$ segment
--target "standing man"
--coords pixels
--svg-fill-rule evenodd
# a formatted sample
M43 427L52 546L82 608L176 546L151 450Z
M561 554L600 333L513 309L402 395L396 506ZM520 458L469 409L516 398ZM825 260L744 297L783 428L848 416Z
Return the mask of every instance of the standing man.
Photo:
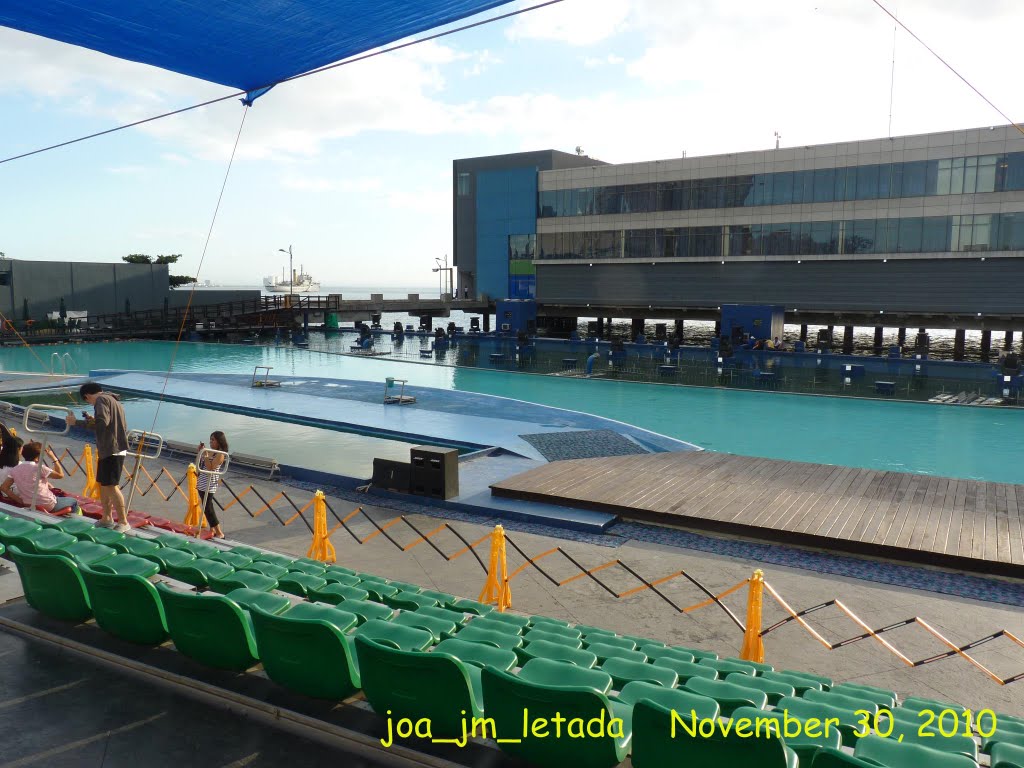
M97 382L87 382L80 387L80 395L85 402L94 407L98 459L96 480L100 487L100 500L103 508L102 517L98 525L116 530L123 533L130 530L123 497L119 485L128 446L125 414L122 405L112 394L104 392ZM76 419L73 414L68 414L66 420L70 427L75 425ZM116 509L120 522L113 517L111 508Z

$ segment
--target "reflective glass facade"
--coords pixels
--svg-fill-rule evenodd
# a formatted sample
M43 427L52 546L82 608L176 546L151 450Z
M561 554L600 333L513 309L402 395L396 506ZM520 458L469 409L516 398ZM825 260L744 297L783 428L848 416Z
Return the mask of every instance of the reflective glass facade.
M1024 213L1004 213L925 217L894 218L693 227L630 229L581 232L543 233L536 236L537 258L589 260L614 259L638 259L651 260L682 257L728 258L734 256L787 256L844 254L855 255L903 253L974 252L1024 250Z
M536 234L509 235L508 240L508 271L509 277L508 298L515 299L531 299L536 298L536 271L534 263L536 256Z
M855 166L625 185L542 191L538 194L538 218L731 208L884 199L1024 190L1024 152L1000 155L988 155L937 160Z

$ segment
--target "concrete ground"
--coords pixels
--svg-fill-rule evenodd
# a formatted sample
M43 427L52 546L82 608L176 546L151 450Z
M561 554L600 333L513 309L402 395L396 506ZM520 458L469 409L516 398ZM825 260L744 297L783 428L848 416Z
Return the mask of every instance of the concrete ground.
M975 710L986 708L1024 716L1024 680L1003 687L965 660L956 656L918 667L910 667L872 637L830 652L794 621L765 637L765 661L780 669L808 671L836 679L892 688L902 696L912 695L956 702ZM724 656L738 655L744 636L724 611L713 605L682 615L648 589L619 600L586 576L559 587L531 567L511 579L514 612L542 614L671 643L706 648ZM1019 607L952 597L775 565L764 566L765 580L797 611L837 598L873 629L918 616L958 646L1003 629L1024 639L1024 613ZM509 523L509 537L531 558L559 546L589 570L616 558L652 581L683 570L717 594L748 578L761 563L640 541L613 541L618 547L593 543L526 532ZM448 561L424 541L404 552L381 534L362 545L341 528L331 536L341 565L476 599L485 583L484 569L469 553ZM220 516L230 540L305 556L312 536L299 519L284 528L269 511L253 519L237 505ZM1024 672L1024 649L1003 636L969 652L1002 679ZM881 635L912 661L929 657L949 649L920 626L910 625ZM810 614L806 619L827 641L835 643L864 631L834 606ZM267 499L282 489L301 506L312 496L310 489L235 474L234 467L227 481L238 492L251 483ZM136 498L133 508L181 521L187 511L180 495L166 503L154 492ZM703 601L707 596L682 577L660 585L658 589L682 608ZM380 527L402 515L385 500L368 495L361 507ZM615 592L624 592L640 584L621 568L611 567L595 573ZM558 582L580 572L557 552L537 561ZM493 526L466 521L463 514L450 525L470 542L485 536ZM423 533L444 522L437 511L405 515ZM451 556L464 545L446 529L430 539L440 549ZM404 547L419 537L401 521L387 532ZM363 540L378 529L364 516L358 514L348 525ZM746 613L746 588L723 600L743 621ZM787 616L766 593L763 627ZM328 503L343 517L358 504L328 493ZM161 461L176 478L182 476L186 465L179 461ZM524 562L511 546L507 548L510 574ZM80 456L83 444L66 440L57 444ZM61 483L72 490L81 490L81 474ZM485 543L476 549L485 564L489 559ZM260 504L251 493L245 498L253 510ZM274 506L286 519L284 503ZM170 487L166 477L161 484L166 494Z

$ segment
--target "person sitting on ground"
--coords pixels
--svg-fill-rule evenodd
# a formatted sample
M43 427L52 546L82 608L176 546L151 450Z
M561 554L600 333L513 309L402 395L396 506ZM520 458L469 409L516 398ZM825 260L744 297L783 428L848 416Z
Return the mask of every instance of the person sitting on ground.
M0 423L0 484L6 479L11 469L23 462L22 451L24 441L18 437L4 425Z
M27 506L32 503L34 488L36 505L45 511L56 513L70 508L72 514L79 514L78 503L74 498L66 496L57 496L48 482L48 478L60 479L65 477L63 470L51 448L47 447L47 455L52 462L52 467L44 466L41 461L42 444L34 441L24 445L22 451L24 462L10 469L7 477L0 486L0 492L22 505Z
M205 493L206 498L204 512L215 538L224 538L225 536L215 510L214 496L219 486L219 475L200 473L197 480L197 489L202 497ZM202 457L198 464L198 469L215 472L219 472L226 457L220 454L202 453L206 445L201 442L198 449ZM228 452L229 448L227 439L223 431L213 431L210 436L210 448L217 451Z

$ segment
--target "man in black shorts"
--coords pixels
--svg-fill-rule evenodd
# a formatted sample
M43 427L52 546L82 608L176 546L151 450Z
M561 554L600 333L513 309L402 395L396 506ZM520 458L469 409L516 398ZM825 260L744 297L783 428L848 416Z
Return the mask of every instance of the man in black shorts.
M119 485L128 445L125 413L121 404L112 394L104 392L98 383L88 382L80 386L80 394L83 400L94 407L98 459L96 480L100 488L100 500L103 508L102 517L98 525L114 529L120 532L130 531L124 501ZM68 414L67 422L71 427L77 422L73 414ZM112 510L116 510L120 523L112 516Z

